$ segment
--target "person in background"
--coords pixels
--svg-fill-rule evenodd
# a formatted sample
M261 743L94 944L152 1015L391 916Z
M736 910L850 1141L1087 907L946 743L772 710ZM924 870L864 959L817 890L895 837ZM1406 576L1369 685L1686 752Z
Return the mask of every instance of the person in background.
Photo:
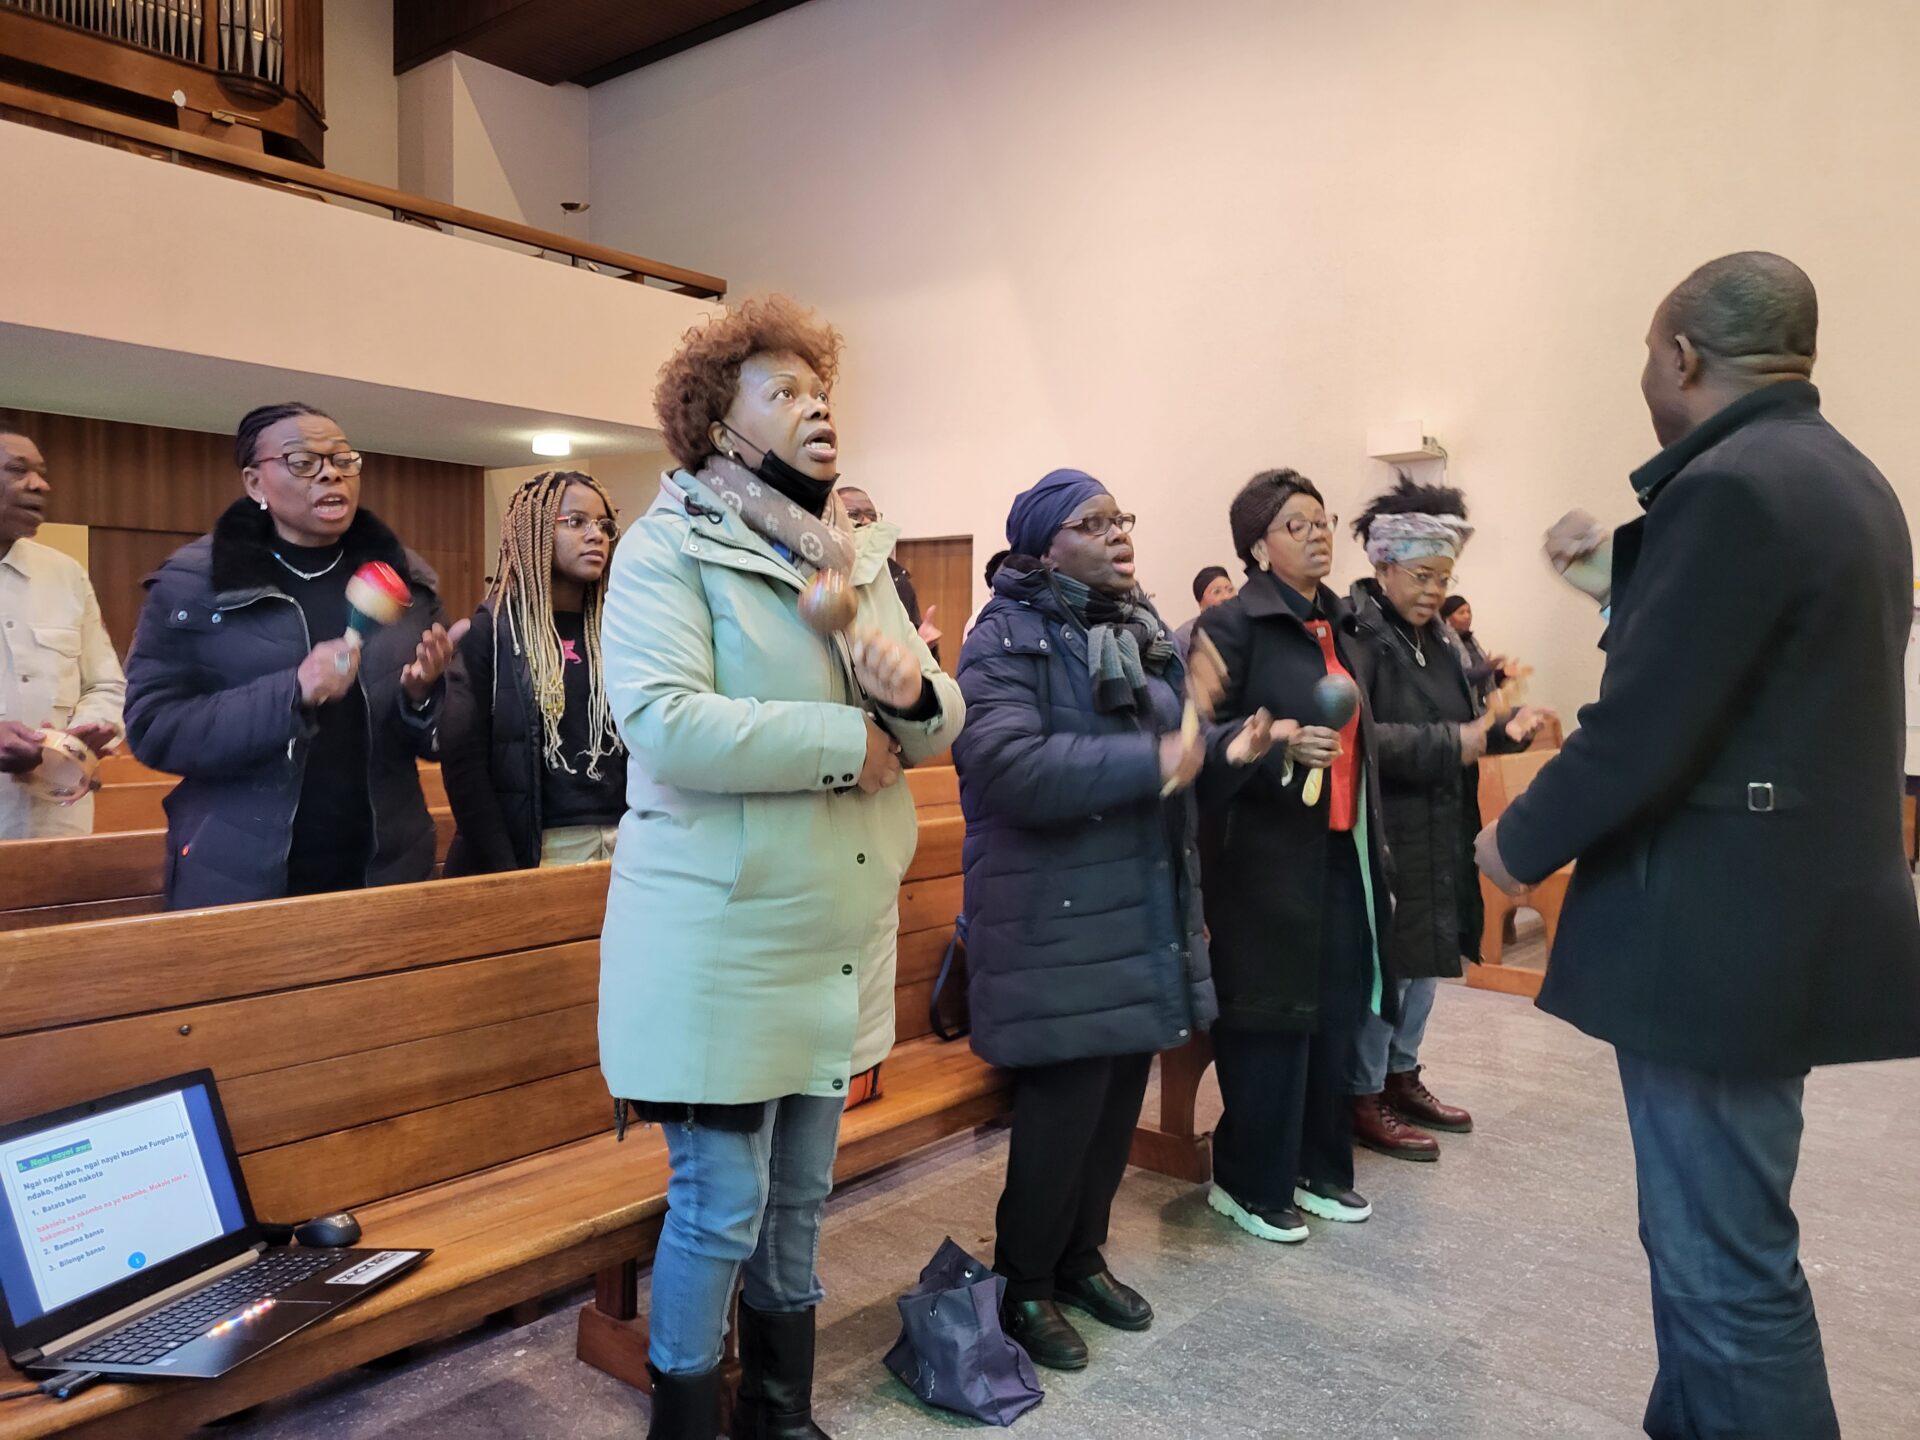
M1011 552L1005 548L991 554L984 567L984 578L991 602L995 578L1000 568L1010 556ZM963 630L963 644L973 631L984 608L984 604L969 617Z
M1198 628L1218 649L1228 675L1217 716L1223 723L1263 711L1274 716L1273 749L1255 766L1209 765L1199 790L1206 913L1221 1010L1213 1041L1224 1112L1215 1132L1211 1207L1261 1239L1291 1244L1308 1238L1302 1211L1333 1222L1364 1222L1372 1207L1354 1188L1351 1112L1346 1081L1354 1035L1370 1013L1394 1019L1395 991L1383 985L1379 951L1391 920L1376 747L1365 701L1339 732L1325 725L1315 689L1328 676L1353 676L1357 636L1345 602L1327 586L1335 524L1313 483L1290 469L1254 475L1231 503L1232 539L1249 577L1236 598L1203 613ZM1308 778L1318 770L1320 791L1308 804Z
M1572 582L1610 607L1603 688L1559 751L1477 842L1481 868L1509 892L1577 861L1538 1006L1615 1047L1637 1166L1641 1239L1649 1257L1658 1366L1643 1425L1654 1439L1833 1440L1840 1432L1791 1200L1804 1126L1803 1092L1810 1067L1920 1055L1920 921L1901 841L1902 661L1912 607L1912 547L1900 500L1876 467L1824 418L1813 384L1818 305L1811 279L1781 255L1746 251L1702 265L1660 303L1648 331L1641 387L1662 450L1630 478L1645 515L1608 537L1586 515L1567 516L1549 536L1549 554ZM1896 1195L1862 1175L1840 1197L1850 1215L1885 1216Z
M0 818L0 840L85 835L93 830L93 800L90 795L64 807L40 797L23 782L42 762L43 730L65 730L101 756L123 735L124 678L85 569L77 561L36 541L51 490L46 463L36 444L8 417L0 414L0 777Z
M1207 566L1197 573L1193 581L1193 595L1202 612L1233 598L1237 591L1226 568L1218 566ZM1189 661L1193 630L1198 619L1197 615L1174 630L1174 639L1184 665Z
M436 757L446 670L468 622L445 629L435 574L358 500L363 459L333 419L310 405L287 403L253 409L239 424L234 452L246 493L222 514L211 533L179 549L152 577L128 661L127 727L131 749L145 765L183 777L168 798L167 907L181 909L425 881L435 862L435 830L421 791L417 762ZM412 589L412 604L396 622L350 642L346 585L358 567L374 560L391 566Z
M1448 627L1462 653L1466 678L1480 704L1485 707L1496 689L1506 681L1512 662L1505 656L1490 656L1481 645L1473 631L1473 612L1470 602L1462 595L1450 595L1441 606L1438 614Z
M838 333L785 296L754 299L688 332L659 375L654 404L678 469L615 553L603 624L608 699L629 755L629 802L616 852L601 947L600 1062L617 1109L662 1125L671 1166L668 1208L652 1267L649 1354L656 1440L713 1440L718 1423L722 1345L736 1281L742 1277L736 1437L823 1437L811 1411L820 1219L831 1184L842 1109L854 1078L878 1065L892 1045L899 886L917 843L916 813L901 770L946 750L963 723L960 694L918 636L886 571L892 527L853 528L834 493L839 445L828 395L843 344ZM821 569L844 575L858 607L845 633L822 638L802 617L802 593Z
M934 616L937 606L928 608L924 618L910 571L889 553L888 568L903 604L919 635L937 660L942 633L934 623ZM865 529L879 522L881 515L870 495L860 488L842 485L837 492L854 529ZM897 542L898 528L893 531Z
M1137 1332L1152 1324L1151 1304L1113 1275L1103 1254L1112 1202L1124 1173L1154 1053L1181 1046L1216 1013L1203 930L1191 787L1204 761L1207 735L1181 735L1186 676L1169 635L1136 583L1132 523L1102 483L1078 470L1057 470L1016 498L1006 523L1010 551L957 668L970 719L953 752L967 825L964 853L972 1048L984 1059L1013 1073L1013 1116L1005 1185L998 1205L994 1269L1006 1278L1003 1326L1039 1366L1074 1371L1089 1363L1087 1345L1058 1307L1067 1304L1112 1327ZM1240 725L1227 753L1243 765L1264 754L1268 726L1263 715Z
M1451 487L1420 485L1403 476L1395 488L1373 499L1352 527L1375 571L1353 585L1349 598L1358 632L1356 675L1373 711L1385 838L1393 858L1394 911L1386 948L1387 970L1398 992L1399 1020L1391 1024L1370 1014L1358 1028L1349 1073L1355 1141L1369 1148L1405 1160L1436 1161L1441 1148L1431 1130L1466 1133L1474 1126L1468 1111L1439 1102L1423 1081L1418 1054L1441 979L1461 976L1464 956L1478 958L1484 912L1472 852L1480 824L1476 764L1482 755L1522 750L1546 716L1535 709L1499 716L1483 708L1461 664L1459 649L1436 615L1461 551L1472 534L1462 493Z
M619 531L611 500L597 481L578 471L547 471L520 485L506 505L496 577L459 647L459 661L451 671L441 744L447 793L459 828L446 862L449 876L610 859L625 805L626 755L608 704L601 636L607 574Z

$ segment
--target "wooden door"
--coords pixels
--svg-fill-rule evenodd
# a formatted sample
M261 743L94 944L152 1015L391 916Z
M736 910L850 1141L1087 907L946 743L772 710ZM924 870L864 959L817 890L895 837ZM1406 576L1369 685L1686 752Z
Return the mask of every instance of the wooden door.
M900 540L894 558L911 573L924 618L930 611L935 625L944 633L935 653L950 674L957 665L963 627L972 610L974 574L972 536L953 536Z

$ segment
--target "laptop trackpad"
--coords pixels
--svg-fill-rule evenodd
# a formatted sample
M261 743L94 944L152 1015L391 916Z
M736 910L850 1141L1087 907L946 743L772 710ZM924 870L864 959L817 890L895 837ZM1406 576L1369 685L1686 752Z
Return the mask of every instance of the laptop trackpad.
M146 1373L187 1377L215 1377L323 1316L332 1308L327 1303L276 1299L249 1314L243 1311L212 1328L216 1332L187 1343L149 1367Z

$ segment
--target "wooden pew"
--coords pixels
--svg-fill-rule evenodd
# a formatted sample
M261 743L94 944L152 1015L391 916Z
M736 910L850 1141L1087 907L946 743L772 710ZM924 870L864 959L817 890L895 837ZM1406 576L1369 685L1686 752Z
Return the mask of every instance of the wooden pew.
M1573 868L1570 864L1518 898L1510 897L1482 875L1480 882L1485 913L1480 965L1468 965L1465 979L1468 986L1530 997L1538 996L1545 972L1503 965L1504 953L1517 911L1530 908L1540 915L1544 926L1547 951L1551 952ZM1492 823L1558 752L1554 749L1535 748L1518 754L1487 757L1481 761L1479 794L1483 823Z
M149 914L162 909L167 832L157 828L74 837L0 842L0 874L6 877L0 888L0 932ZM443 864L455 829L451 811L443 807L429 811L436 828L436 866Z
M35 1398L0 1407L0 1439L171 1436L597 1275L596 1298L580 1314L579 1355L590 1364L644 1386L645 1331L636 1317L640 1265L651 1255L664 1212L667 1165L658 1131L638 1126L616 1145L611 1104L596 1065L597 956L608 865L509 874L194 912L131 917L1 933L0 1122L202 1065L217 1074L256 1210L264 1219L294 1220L344 1205L359 1214L368 1245L432 1246L436 1253L415 1272L216 1381L102 1385L64 1404ZM957 905L961 819L929 819L903 889L897 1049L882 1069L882 1097L847 1113L836 1174L850 1179L942 1137L1005 1115L1006 1079L959 1046L927 1038L924 994ZM903 1286L921 1256L900 1257Z
M143 767L129 755L116 754L103 760L100 774L101 786L94 799L94 835L166 828L164 801L177 779ZM446 809L448 804L440 765L424 762L419 766L422 789L430 810Z

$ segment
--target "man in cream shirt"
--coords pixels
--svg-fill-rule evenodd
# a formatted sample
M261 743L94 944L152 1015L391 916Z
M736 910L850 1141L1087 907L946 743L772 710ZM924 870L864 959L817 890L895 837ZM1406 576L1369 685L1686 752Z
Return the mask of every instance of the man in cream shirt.
M50 491L45 461L32 439L19 433L0 415L0 840L89 834L93 823L93 798L65 807L40 799L22 781L40 762L40 732L47 727L65 729L101 754L123 733L124 678L85 570L71 558L35 541Z

